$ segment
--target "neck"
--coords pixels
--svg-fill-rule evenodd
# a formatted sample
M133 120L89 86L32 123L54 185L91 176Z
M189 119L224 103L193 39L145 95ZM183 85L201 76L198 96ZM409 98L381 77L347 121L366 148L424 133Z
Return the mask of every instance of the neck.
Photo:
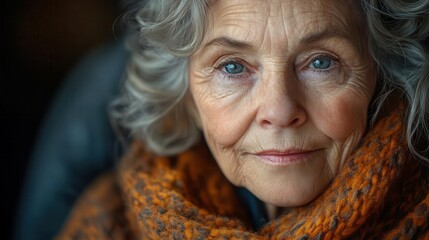
M279 207L266 203L265 205L267 213L267 214L269 221L270 221L276 218L277 216L278 210L279 212Z

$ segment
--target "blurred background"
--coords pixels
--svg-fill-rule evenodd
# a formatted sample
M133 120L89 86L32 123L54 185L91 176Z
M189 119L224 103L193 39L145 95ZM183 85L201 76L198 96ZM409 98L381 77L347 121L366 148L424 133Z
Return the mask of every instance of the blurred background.
M41 0L35 1L23 0L1 1L1 31L0 35L1 47L1 102L2 106L0 114L1 124L1 188L1 208L2 218L6 220L5 230L7 239L11 239L15 211L28 162L39 127L55 93L65 77L83 56L99 45L114 39L116 30L112 30L115 20L121 15L117 0Z

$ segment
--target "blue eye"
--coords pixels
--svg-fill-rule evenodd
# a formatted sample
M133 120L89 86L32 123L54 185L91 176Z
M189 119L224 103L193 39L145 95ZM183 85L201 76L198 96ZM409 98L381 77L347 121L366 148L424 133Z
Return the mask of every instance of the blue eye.
M318 58L313 59L311 63L310 62L311 67L315 68L316 69L327 69L331 67L332 65L332 59L328 57L316 57Z
M224 69L227 73L232 74L238 74L243 73L244 69L244 66L241 64L234 62L229 62L224 65Z

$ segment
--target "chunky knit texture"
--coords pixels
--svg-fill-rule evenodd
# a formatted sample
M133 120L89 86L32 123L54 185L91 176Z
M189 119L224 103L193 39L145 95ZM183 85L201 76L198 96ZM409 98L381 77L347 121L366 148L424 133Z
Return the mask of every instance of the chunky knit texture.
M246 219L246 215L232 186L221 173L206 147L198 146L175 157L157 157L145 151L141 142L135 142L128 153L121 162L116 172L107 174L98 179L86 192L77 204L58 239L346 239L429 239L428 228L429 206L429 177L427 168L409 154L403 137L402 110L383 119L367 134L362 143L324 193L312 202L304 206L288 209L282 216L268 223L257 232L251 230Z

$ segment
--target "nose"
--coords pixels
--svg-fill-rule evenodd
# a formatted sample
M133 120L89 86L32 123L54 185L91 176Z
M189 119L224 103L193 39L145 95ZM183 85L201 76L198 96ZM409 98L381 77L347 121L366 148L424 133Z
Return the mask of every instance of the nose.
M277 128L298 127L305 123L307 119L307 114L305 109L301 103L299 96L299 92L297 88L293 86L287 87L285 81L280 84L274 84L266 89L262 95L256 118L257 123L264 128Z

